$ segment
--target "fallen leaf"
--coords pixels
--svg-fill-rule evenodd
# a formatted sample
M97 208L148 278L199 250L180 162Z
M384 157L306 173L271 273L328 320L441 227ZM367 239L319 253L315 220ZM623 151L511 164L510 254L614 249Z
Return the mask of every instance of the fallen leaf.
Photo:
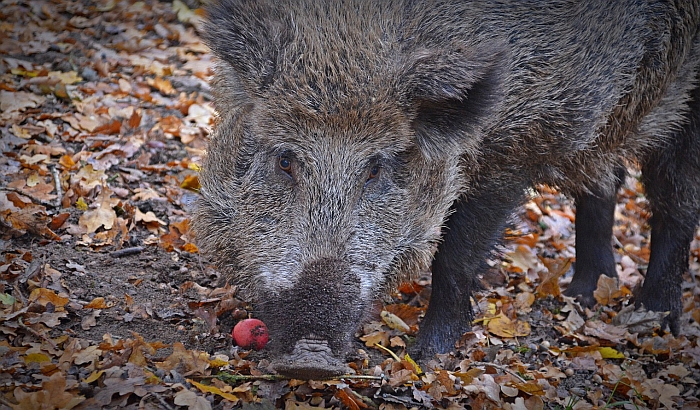
M220 389L214 386L202 384L190 379L186 380L204 393L210 393L215 394L222 397L227 400L235 404L239 401L238 397L233 394L224 392Z
M390 328L406 333L410 332L410 327L400 318L396 315L385 310L383 310L380 315L382 319Z
M199 396L195 393L189 390L183 389L175 394L174 399L174 403L179 406L186 406L190 410L211 410L211 406L210 402L203 397Z
M58 295L55 291L49 289L43 288L35 288L31 293L29 297L29 303L36 303L42 306L46 306L50 303L57 308L63 308L69 300L67 297L63 297Z
M68 392L66 388L67 385L65 375L61 372L55 372L46 380L41 383L42 390L25 392L21 387L15 388L14 393L15 398L18 402L17 409L27 410L34 409L71 409L86 399L83 396L75 395Z
M18 92L9 92L4 90L0 90L0 111L2 118L9 118L9 115L14 111L21 111L27 108L34 108L44 103L47 97L40 96L33 93L20 91Z
M633 305L628 305L619 312L611 321L613 325L623 327L627 329L631 333L647 334L651 333L656 329L660 328L663 318L669 315L670 312L659 312L649 311L642 307L637 308Z
M519 320L512 320L503 314L500 314L488 321L487 328L488 331L496 336L510 338L527 336L531 331L529 323Z
M379 330L372 333L361 336L360 340L364 341L367 347L375 347L375 345L388 346L389 344L389 337L387 332Z
M618 278L612 278L605 275L600 275L597 283L597 287L593 295L597 302L602 306L608 306L613 304L617 298L622 297L622 292L620 291Z
M105 230L110 230L113 226L117 217L116 213L112 207L110 199L111 191L105 187L100 194L100 200L96 209L85 211L79 220L79 226L85 229L87 233L92 233L97 231L100 227L104 227Z

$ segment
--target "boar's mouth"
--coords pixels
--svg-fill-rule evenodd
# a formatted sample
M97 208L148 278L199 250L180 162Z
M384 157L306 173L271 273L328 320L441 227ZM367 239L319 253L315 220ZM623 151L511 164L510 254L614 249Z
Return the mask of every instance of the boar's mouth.
M293 352L272 363L273 368L279 373L288 377L300 379L315 379L320 380L346 374L352 370L346 364L338 359L334 356L330 347L326 341L306 339L303 339L296 342Z

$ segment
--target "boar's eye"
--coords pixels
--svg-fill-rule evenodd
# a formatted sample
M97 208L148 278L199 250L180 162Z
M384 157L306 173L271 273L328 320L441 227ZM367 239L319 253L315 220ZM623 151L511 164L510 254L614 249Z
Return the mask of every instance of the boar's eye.
M371 167L368 175L367 182L368 182L378 177L381 169L380 166L375 164Z
M291 176L292 165L292 161L287 157L285 156L280 156L278 159L278 168Z

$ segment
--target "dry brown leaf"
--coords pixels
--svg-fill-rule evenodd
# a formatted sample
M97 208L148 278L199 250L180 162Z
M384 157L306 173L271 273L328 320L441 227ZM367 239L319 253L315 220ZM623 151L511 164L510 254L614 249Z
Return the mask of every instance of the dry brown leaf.
M571 265L571 259L559 260L555 260L549 259L544 261L547 270L543 272L539 272L538 275L540 279L540 284L538 285L535 293L540 298L548 296L552 296L557 297L561 295L561 290L559 286L559 280L569 269Z
M391 328L397 330L401 332L406 333L410 332L410 327L400 318L396 315L385 310L383 310L380 315L385 324Z
M366 346L371 347L375 347L375 345L388 346L389 344L389 336L387 332L379 330L368 334L364 335L360 337L360 340L364 341Z
M503 314L500 314L488 321L487 328L488 331L496 336L510 338L528 336L531 330L529 323L519 320L512 320Z
M206 352L191 351L187 350L182 343L177 342L173 344L173 352L165 361L156 363L156 367L168 371L175 369L180 373L184 375L197 374L201 375L205 374L206 370L210 365L209 356Z
M41 383L42 390L26 392L20 387L15 388L14 393L15 399L18 401L17 410L56 409L70 409L86 399L84 397L68 392L66 388L67 387L65 375L61 372L55 372L46 380Z
M31 324L42 323L49 327L57 327L60 323L60 319L65 318L68 316L67 312L61 311L57 312L46 312L39 314L27 314L26 317Z
M659 312L649 311L642 307L637 308L633 305L628 305L619 312L612 320L613 325L625 328L631 333L648 334L659 328L663 320L670 312Z
M525 291L526 292L518 293L516 296L514 303L515 308L520 312L524 311L528 311L535 300L535 296L533 293Z
M111 191L104 186L100 194L97 209L85 211L79 220L79 226L85 229L87 233L92 233L97 231L100 227L104 227L105 230L110 230L113 226L117 217L116 213L112 207L111 200L110 201Z
M188 410L211 410L211 403L205 398L187 389L183 389L175 394L174 399L174 403L179 406L187 406Z
M531 248L525 245L518 245L514 251L506 253L506 256L512 260L511 266L518 269L518 271L527 273L531 268L534 272L539 270L539 261L537 257Z
M614 305L617 298L619 298L623 295L619 287L619 282L618 278L612 278L605 275L600 275L597 283L597 287L593 295L597 302L602 306Z
M614 325L599 321L587 321L584 326L583 331L584 334L621 344L626 342L627 329L623 327L619 327Z
M99 349L99 346L93 345L85 348L77 352L74 356L73 362L77 365L83 365L88 364L87 368L94 369L95 365L99 360L102 354L102 350Z
M100 310L93 310L93 311L86 315L81 319L81 328L84 330L88 330L92 327L96 326L96 319L100 316L101 312Z
M9 118L13 111L21 111L27 108L34 108L44 103L47 97L40 96L33 93L20 91L18 92L9 92L4 90L0 90L0 118Z
M54 291L49 289L43 288L36 288L30 293L29 300L30 304L32 303L36 303L42 306L47 306L48 303L52 303L55 308L60 308L62 309L69 300L68 297L64 297L60 296Z
M78 184L85 192L89 191L95 187L102 185L106 179L105 170L94 170L92 164L87 164L80 169L76 174L72 175L70 180L72 184Z
M654 378L652 379L645 380L641 382L642 389L641 394L648 399L656 400L666 408L670 409L678 407L675 398L680 398L680 390L675 385L664 383L664 381L658 378Z

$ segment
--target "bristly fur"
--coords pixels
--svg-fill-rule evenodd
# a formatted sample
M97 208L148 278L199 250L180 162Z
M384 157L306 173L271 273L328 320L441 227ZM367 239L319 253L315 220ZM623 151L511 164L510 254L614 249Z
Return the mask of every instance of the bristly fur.
M551 184L574 196L589 218L603 218L604 224L577 227L583 231L609 228L609 210L626 160L663 168L646 181L672 184L654 197L671 197L689 210L681 215L666 211L667 202L658 200L656 231L665 238L667 226L682 226L683 233L693 229L700 214L700 132L696 113L700 59L700 1L637 1L509 0L498 2L411 0L223 0L210 4L203 37L218 60L213 85L216 107L220 115L201 174L202 196L192 222L202 250L213 257L221 269L261 302L278 349L291 353L296 340L324 339L338 356L372 300L397 281L433 266L434 293L417 343L427 352L445 351L470 324L469 292L475 287L484 256L527 187L535 183ZM672 287L687 264L687 235L658 253L654 277L672 265ZM574 289L587 294L600 272L594 260L577 270ZM590 256L608 246L610 231L582 243ZM349 291L331 300L311 300L315 289L326 298L336 282L345 281ZM324 309L342 325L312 318ZM674 168L668 156L683 153L682 164ZM288 315L302 315L292 330ZM323 304L322 310L308 307L308 303ZM604 273L615 274L607 261ZM305 341L297 346L319 345Z

